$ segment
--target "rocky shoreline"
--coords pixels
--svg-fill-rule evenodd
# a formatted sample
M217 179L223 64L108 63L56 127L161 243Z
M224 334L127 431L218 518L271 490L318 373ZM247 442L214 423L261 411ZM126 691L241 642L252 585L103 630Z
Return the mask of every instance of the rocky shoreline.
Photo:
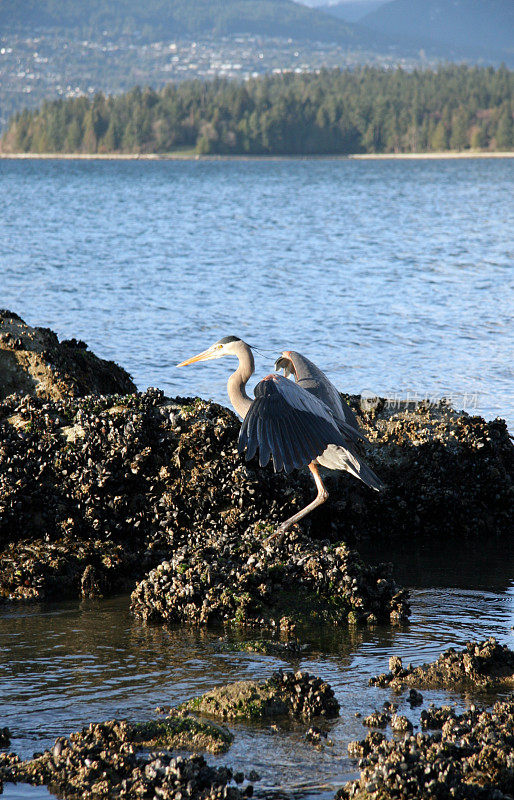
M265 593L291 578L326 601L328 589L307 576L311 562L324 572L335 564L346 588L331 594L338 617L358 621L404 617L408 608L392 599L398 591L385 568L370 572L348 548L365 539L501 536L509 533L514 507L514 449L503 420L489 423L445 406L407 405L394 408L381 399L369 407L354 396L349 399L370 439L365 458L387 484L380 496L348 477L329 479L330 501L297 526L282 548L268 552L260 543L278 523L312 498L311 479L300 472L287 477L245 462L235 450L240 423L229 409L195 398L167 398L158 390L126 394L95 394L105 383L106 361L98 367L103 380L96 380L90 354L81 343L59 343L53 333L30 328L15 316L3 311L0 317L0 365L12 357L25 375L16 393L0 395L0 599L15 600L102 596L135 589L134 608L145 618L200 622L213 618L251 620L269 617ZM35 341L48 365L39 383L25 369L34 357ZM223 596L224 581L235 574L241 585L240 600ZM113 386L125 387L129 377L113 364ZM208 576L202 573L201 563L216 550L215 567ZM70 353L77 359L90 358L88 370L71 368ZM161 586L178 590L170 601L154 594ZM42 349L41 340L52 340L53 350ZM185 602L193 585L193 601Z
M362 741L349 743L349 755L357 759L361 773L359 779L348 783L336 795L337 800L388 800L394 798L449 798L460 800L508 800L514 794L514 698L494 704L492 711L480 710L474 705L467 711L458 716L450 706L432 710L426 718L426 728L436 727L438 732L412 734L412 728L399 738L389 740L379 731L370 732Z
M468 642L464 650L457 651L453 648L444 651L435 663L422 665L415 668L410 665L404 667L401 657L391 657L389 665L391 671L369 679L369 684L383 688L388 687L399 690L407 686L428 689L448 688L464 690L471 687L477 689L491 691L514 687L514 653L505 645L499 645L493 636L483 642Z
M365 403L358 397L347 397L369 438L365 457L387 485L380 497L349 478L329 479L330 501L291 530L282 543L262 544L279 522L304 505L312 495L311 478L299 472L287 477L245 462L237 453L238 418L226 408L195 398L168 398L156 388L138 393L123 369L95 357L82 342L59 342L51 331L29 327L11 312L0 312L0 600L4 602L100 597L132 591L132 612L146 621L170 624L259 626L264 638L245 649L278 656L303 654L302 626L397 625L407 622L410 611L407 591L396 585L390 565L368 566L357 552L360 541L393 538L435 542L449 536L462 543L485 536L509 542L514 501L514 448L503 420L488 422L444 405ZM240 800L251 795L257 777L208 764L199 752L221 753L229 748L234 735L224 724L236 720L260 721L279 715L306 727L305 739L320 748L328 732L312 723L338 715L339 706L331 688L320 678L303 673L278 672L266 681L236 681L177 707L164 707L165 718L139 723L115 720L90 725L25 762L12 753L0 753L0 781L44 784L67 798L161 797ZM368 727L394 730L392 741L376 730L350 747L350 756L359 758L360 778L343 787L338 798L506 798L514 795L514 714L512 697L483 712L473 707L460 716L448 707L422 709L419 723L425 732L414 735L412 722L390 702L363 720ZM439 688L478 693L505 691L514 685L514 653L493 639L468 643L464 651L446 650L435 663L413 668L394 656L388 673L370 679L370 684L399 691L410 687L410 707L424 705L419 689ZM9 747L9 730L1 729L0 747ZM176 750L192 750L192 756L176 755Z

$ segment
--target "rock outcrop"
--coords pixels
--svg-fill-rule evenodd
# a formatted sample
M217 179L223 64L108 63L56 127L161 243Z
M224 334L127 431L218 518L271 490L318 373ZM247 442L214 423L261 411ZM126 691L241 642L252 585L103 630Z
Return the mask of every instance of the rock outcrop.
M59 597L93 597L132 589L146 574L146 585L139 588L133 604L142 616L206 622L209 617L246 620L269 616L269 593L291 581L305 591L333 599L335 616L370 622L406 612L386 570L368 570L348 548L363 539L448 536L461 540L469 537L510 535L514 506L514 449L504 422L490 422L441 406L414 405L394 407L384 401L361 407L360 398L348 398L370 440L365 457L387 485L382 493L373 492L346 474L328 480L330 500L287 535L283 548L264 549L260 543L280 522L313 499L312 479L301 471L285 476L246 461L236 452L240 422L229 409L194 398L166 398L160 390L126 394L133 387L124 371L91 355L79 342L59 344L53 332L29 328L13 314L2 312L0 358L14 364L0 381L0 598L20 600ZM212 563L211 578L202 579L201 561L207 557ZM164 593L175 587L180 594L171 601L157 596L160 584ZM223 584L236 575L237 591ZM333 576L314 580L316 570ZM191 602L186 602L190 585L194 587ZM159 573L148 573L160 564Z
M514 652L505 645L500 645L493 636L483 642L469 641L463 650L458 651L451 647L443 652L435 662L416 667L404 666L401 658L395 656L390 659L390 672L369 679L370 685L393 688L399 690L406 686L431 689L439 688L496 690L506 687L514 687Z
M100 359L88 350L86 343L74 339L59 341L55 333L48 328L30 327L15 313L0 309L0 400L11 394L30 395L50 400L58 400L68 397L80 397L92 394L130 393L137 389L127 372L113 362Z
M361 773L359 779L346 784L336 795L336 800L394 800L400 799L411 800L440 798L460 800L506 800L514 794L514 699L495 704L491 711L482 711L473 706L460 716L448 707L439 708L435 714L437 731L432 734L425 733L409 734L388 741L380 731L370 732L362 741L349 743L349 755L359 759L358 764Z

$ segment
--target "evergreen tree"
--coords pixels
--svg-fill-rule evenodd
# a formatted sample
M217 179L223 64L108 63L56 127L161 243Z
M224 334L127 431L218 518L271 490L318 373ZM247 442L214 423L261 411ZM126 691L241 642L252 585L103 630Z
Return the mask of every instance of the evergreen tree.
M496 141L498 149L508 151L514 146L514 130L512 114L507 108L501 114L496 132Z
M514 73L503 67L499 69L449 65L436 71L390 71L367 67L353 71L323 70L318 74L295 74L264 76L243 84L219 79L210 82L188 81L157 90L136 88L120 96L107 98L100 92L93 99L85 97L44 103L39 110L15 114L2 138L2 149L7 152L165 152L184 145L203 153L285 154L419 151L473 148L512 149L514 145L513 115Z

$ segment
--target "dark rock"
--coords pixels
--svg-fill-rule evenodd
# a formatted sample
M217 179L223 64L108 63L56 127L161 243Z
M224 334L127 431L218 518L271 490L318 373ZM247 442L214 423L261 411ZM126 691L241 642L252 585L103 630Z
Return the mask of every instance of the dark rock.
M87 346L84 342L73 339L59 343L55 334L50 329L29 327L18 315L5 310L0 313L0 400L13 393L24 395L28 394L47 399L55 400L92 394L126 393L133 392L136 388L127 372L113 362L103 360L86 351Z
M423 704L423 697L421 693L415 689L411 688L409 694L409 702L411 707L415 707Z
M412 732L413 726L409 719L403 715L395 715L391 719L391 726L394 732L401 733Z
M385 728L391 720L390 714L383 713L378 711L376 711L363 719L363 724L368 727L372 727Z
M373 732L360 742L352 742L348 747L350 756L359 758L360 778L345 785L336 795L337 800L391 800L401 798L408 800L431 800L435 798L462 800L506 800L514 794L514 698L495 704L491 712L480 711L473 707L460 716L447 706L433 712L438 719L440 731L431 735L420 733L389 741L381 734Z
M290 535L281 546L262 548L258 529L250 529L242 535L222 534L212 529L205 530L201 543L194 548L190 545L178 548L173 556L150 573L137 587L132 596L132 610L146 620L203 624L215 622L233 622L243 624L270 624L283 629L285 620L289 630L293 622L325 621L332 624L365 623L368 614L373 613L383 621L388 621L394 611L405 621L409 612L406 592L398 592L386 566L370 567L364 565L359 556L344 545L326 546L296 534Z
M505 645L499 645L494 637L481 642L468 641L463 651L457 651L453 648L444 651L434 663L426 664L415 668L410 665L404 669L400 658L390 659L390 672L371 678L368 684L383 687L389 686L396 689L406 686L412 686L429 689L446 688L460 689L472 686L487 690L493 690L507 686L514 686L514 652Z
M233 772L225 767L210 767L202 756L174 757L168 752L140 752L141 740L145 741L145 726L132 726L127 721L113 721L90 725L66 739L59 738L53 748L23 763L16 757L0 759L0 780L30 783L37 785L45 784L66 797L79 797L83 800L112 799L138 800L142 797L157 797L168 800L186 797L191 800L223 800L241 800L244 795L237 787L227 785L233 780Z

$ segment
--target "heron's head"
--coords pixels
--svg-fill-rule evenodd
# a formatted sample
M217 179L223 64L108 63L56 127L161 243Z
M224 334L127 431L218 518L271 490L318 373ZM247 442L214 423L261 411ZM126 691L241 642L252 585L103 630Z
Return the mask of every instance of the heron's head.
M232 355L237 356L241 345L244 344L240 338L233 336L227 336L216 342L204 351L178 364L177 367L185 366L197 362L217 359L227 355Z
M275 361L275 370L277 371L284 368L284 376L289 378L289 375L294 374L294 368L290 352L285 350Z

